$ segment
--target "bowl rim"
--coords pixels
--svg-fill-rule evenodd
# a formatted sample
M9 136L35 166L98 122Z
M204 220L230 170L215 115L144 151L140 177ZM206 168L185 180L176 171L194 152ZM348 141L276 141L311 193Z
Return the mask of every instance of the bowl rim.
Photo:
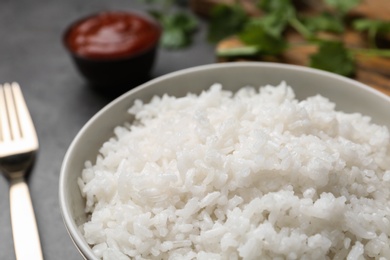
M162 34L163 29L161 24L153 17L146 12L139 10L103 10L94 12L81 17L75 20L66 26L62 35L62 43L68 53L75 58L81 60L93 62L118 62L127 60L141 56L157 48L160 42ZM105 13L117 13L133 15L138 17L144 19L154 25L158 30L158 35L156 41L152 43L148 46L134 53L128 55L124 55L120 57L103 57L95 58L86 56L79 54L70 47L67 41L67 38L73 28L83 22L87 20L98 16Z
M59 185L59 201L61 214L67 231L76 247L82 255L88 259L98 259L94 255L89 245L84 242L76 224L72 218L69 208L70 203L66 197L66 190L64 185L67 175L67 171L69 167L68 163L69 159L81 136L92 123L113 106L137 92L161 81L184 74L196 72L213 69L235 67L248 67L286 69L292 71L298 71L331 78L339 81L343 81L353 85L381 99L385 99L390 105L390 96L387 95L365 84L353 79L329 72L304 66L270 62L231 62L227 63L215 63L191 67L169 73L158 77L140 85L128 91L115 99L106 105L91 117L83 126L75 136L67 150L61 165Z

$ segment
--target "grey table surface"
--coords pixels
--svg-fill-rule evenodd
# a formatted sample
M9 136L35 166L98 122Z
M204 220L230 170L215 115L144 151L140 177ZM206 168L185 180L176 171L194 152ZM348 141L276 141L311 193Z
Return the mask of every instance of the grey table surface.
M66 26L76 19L94 12L104 10L143 10L147 8L138 0L1 0L0 5L0 82L16 81L20 83L34 122L40 143L40 150L29 181L30 190L38 224L45 259L82 259L67 233L61 215L58 196L60 170L63 158L69 145L82 126L98 111L113 99L100 94L88 87L73 65L62 44L62 34ZM153 78L178 70L199 65L214 63L215 59L213 53L214 47L205 41L205 26L202 22L200 28L196 33L194 44L189 48L179 51L167 51L160 48L152 74ZM10 222L8 183L5 177L0 177L0 260L15 259Z

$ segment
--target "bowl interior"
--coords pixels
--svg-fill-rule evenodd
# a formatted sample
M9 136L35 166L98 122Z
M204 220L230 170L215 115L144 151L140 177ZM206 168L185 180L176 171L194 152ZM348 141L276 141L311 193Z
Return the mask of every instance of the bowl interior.
M277 85L283 80L293 87L298 99L302 99L306 97L321 94L337 104L335 109L350 113L358 112L372 117L374 123L382 124L390 127L390 118L387 114L390 104L390 98L369 87L350 79L325 72L304 67L270 63L234 63L207 65L188 69L166 75L146 83L128 92L115 100L100 111L83 127L70 146L63 162L60 179L60 204L65 224L71 237L82 254L89 259L94 259L93 253L79 231L78 226L86 221L86 216L84 212L84 201L80 193L77 180L80 175L86 160L95 160L98 150L102 144L112 136L114 127L132 119L127 113L127 109L131 106L135 99L141 99L148 102L152 96L166 93L176 96L184 96L187 92L198 93L217 82L222 84L226 89L235 91L246 85L261 86L268 84Z

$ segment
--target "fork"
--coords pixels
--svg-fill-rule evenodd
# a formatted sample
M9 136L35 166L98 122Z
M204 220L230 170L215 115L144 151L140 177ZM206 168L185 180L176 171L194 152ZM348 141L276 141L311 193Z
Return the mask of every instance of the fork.
M6 83L0 86L0 169L9 181L10 185L10 207L13 238L16 258L19 260L30 259L43 259L38 230L28 187L26 181L27 175L34 161L36 153L38 149L38 141L34 126L20 87L17 83Z

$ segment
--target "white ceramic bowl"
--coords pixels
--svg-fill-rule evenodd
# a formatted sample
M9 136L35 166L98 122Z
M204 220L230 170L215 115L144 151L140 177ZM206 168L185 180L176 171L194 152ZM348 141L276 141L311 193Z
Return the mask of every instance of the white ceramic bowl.
M390 126L390 117L388 113L390 106L390 98L383 94L365 85L353 80L323 71L297 66L270 63L250 62L217 64L196 67L172 73L158 78L144 84L124 94L109 104L94 116L80 131L70 146L64 159L61 171L59 190L60 205L65 225L72 239L82 255L88 259L97 259L79 231L78 226L86 221L86 215L84 211L84 202L77 184L77 180L81 173L86 160L94 160L101 145L113 135L113 128L118 125L122 125L126 120L132 120L127 111L135 99L141 99L147 102L152 96L166 93L176 96L183 96L189 92L198 93L217 82L221 83L225 88L233 91L245 85L261 86L266 84L277 85L283 80L293 87L298 100L312 95L321 94L336 103L336 109L351 113L358 112L372 117L374 123Z

